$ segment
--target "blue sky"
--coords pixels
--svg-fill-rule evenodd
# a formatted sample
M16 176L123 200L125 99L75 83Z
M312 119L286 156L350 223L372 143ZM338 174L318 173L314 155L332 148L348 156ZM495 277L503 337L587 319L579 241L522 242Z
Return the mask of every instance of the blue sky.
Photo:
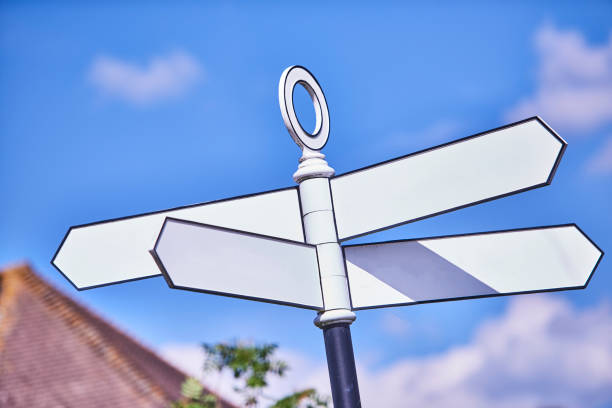
M68 226L294 185L292 178L300 153L283 126L277 102L277 81L284 68L295 63L308 67L322 84L331 115L331 138L323 151L338 174L538 114L568 142L568 148L551 186L414 223L353 241L363 242L575 222L606 252L612 245L612 3L596 2L575 6L568 2L440 4L312 4L307 7L293 4L183 3L174 7L140 4L80 5L68 3L57 5L3 3L0 14L0 266L27 260L48 280L176 362L193 368L194 347L201 341L240 339L277 342L295 368L291 387L309 382L325 388L324 351L321 332L312 325L313 312L279 306L170 290L161 277L77 293L49 263ZM588 360L586 350L608 349L612 330L610 261L605 256L586 291L466 301L359 312L352 329L365 406L374 406L377 393L394 396L394 401L430 402L430 406L445 406L444 397L473 406L534 406L551 403L585 407L612 406L612 353ZM560 375L551 378L528 369L509 369L489 345L506 344L491 332L507 333L507 351L517 361L530 361ZM575 354L578 347L584 362L544 356L533 350L552 349L564 355ZM302 94L297 104L304 122L313 122L313 112ZM455 375L427 385L417 371L439 378L441 372ZM521 333L532 324L541 343ZM593 380L590 385L576 380L577 372ZM473 367L468 373L448 367Z

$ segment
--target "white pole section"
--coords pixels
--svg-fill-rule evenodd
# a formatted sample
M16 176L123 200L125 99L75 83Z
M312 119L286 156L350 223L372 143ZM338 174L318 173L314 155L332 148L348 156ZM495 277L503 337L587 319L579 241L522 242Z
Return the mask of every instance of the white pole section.
M329 134L329 115L324 95L318 83L312 74L303 67L293 66L284 70L279 83L279 101L282 115L286 126L294 140L303 152L298 169L292 177L299 186L300 203L306 242L316 246L320 273L324 307L315 320L315 324L323 330L334 408L357 408L361 407L350 329L350 324L356 319L352 309L344 257L339 243L329 180L335 173L325 160L325 156L318 151L326 144ZM296 116L293 105L293 89L298 84L303 85L313 100L316 116L316 126L312 134L304 131Z
M279 105L284 122L292 138L302 150L302 155L298 169L293 176L295 182L299 184L300 201L306 242L316 246L320 270L324 307L324 311L315 320L315 324L320 327L339 322L350 323L355 320L355 315L351 310L351 304L345 264L337 233L329 179L335 172L327 163L323 154L318 151L326 145L329 135L329 114L324 94L320 86L312 74L302 66L290 66L282 73L279 83ZM294 111L293 98L294 87L299 84L306 89L314 104L316 119L315 130L311 133L305 132Z
M309 244L316 245L320 271L324 306L324 312L319 314L315 320L315 324L320 327L333 323L350 323L355 320L355 315L351 310L350 297L343 253L338 240L329 183L329 177L334 176L334 171L324 159L324 155L304 147L299 167L293 177L299 185L300 200L306 240Z

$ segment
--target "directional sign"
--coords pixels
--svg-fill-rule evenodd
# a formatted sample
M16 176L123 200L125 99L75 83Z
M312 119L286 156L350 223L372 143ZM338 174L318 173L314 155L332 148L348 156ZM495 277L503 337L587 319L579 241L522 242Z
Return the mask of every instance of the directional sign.
M323 305L316 247L308 244L214 226L170 218L166 218L152 253L169 285L173 288L190 290L262 301L318 310L322 309Z
M323 329L335 408L361 407L349 326L355 319L354 310L468 298L582 288L586 286L603 253L575 224L461 235L343 246L339 243L358 236L550 184L567 144L537 116L526 120L334 177L334 171L319 151L328 143L330 127L328 106L322 90L314 76L304 67L292 66L283 71L278 90L282 117L292 138L303 151L293 178L300 186L74 227L67 232L52 262L79 290L162 274L171 288L242 298L318 310L315 324ZM304 131L293 108L293 91L296 85L303 86L312 98L317 118L314 132Z
M467 298L493 296L567 289L584 288L602 256L602 251L574 224L567 225L419 239L344 246L353 310Z
M486 201L550 184L565 147L566 143L538 117L529 119L440 146L348 173L331 179L331 186L338 233L341 241L355 237Z
M115 283L155 276L159 276L160 272L148 251L151 250L166 217L174 217L197 222L206 223L297 241L304 242L304 238L300 214L297 189L289 188L274 191L196 205L72 227L66 235L54 257L52 262L77 289L85 289Z

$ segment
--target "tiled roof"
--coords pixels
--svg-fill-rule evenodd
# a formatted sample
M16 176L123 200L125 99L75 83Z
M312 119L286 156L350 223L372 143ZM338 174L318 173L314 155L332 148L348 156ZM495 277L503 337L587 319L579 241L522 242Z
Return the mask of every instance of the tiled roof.
M170 402L179 398L181 385L186 375L163 360L150 350L42 280L26 265L4 269L0 274L0 407L7 408L19 407L36 408L58 407L169 408ZM222 407L233 407L219 398Z

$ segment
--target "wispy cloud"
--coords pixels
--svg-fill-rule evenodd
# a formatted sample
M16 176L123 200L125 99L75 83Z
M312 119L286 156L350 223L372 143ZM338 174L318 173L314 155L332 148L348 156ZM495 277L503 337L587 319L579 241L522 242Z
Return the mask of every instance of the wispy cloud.
M440 407L507 408L529 408L549 406L561 406L590 408L612 403L612 349L609 342L612 337L612 309L606 304L581 310L576 309L560 298L546 295L530 295L513 299L505 314L482 325L468 344L455 347L439 354L420 358L403 359L381 369L373 370L369 366L357 363L363 406L399 407L414 406ZM314 362L298 352L283 350L281 356L292 368L287 379L274 382L274 395L287 394L293 390L313 386L324 393L330 393L327 369L323 362ZM202 361L196 362L190 353L172 353L165 347L161 353L181 367L199 367ZM232 392L228 382L225 391Z
M595 129L612 121L612 33L609 41L602 45L589 45L582 34L577 31L561 31L550 25L545 25L536 33L535 42L539 63L537 68L538 84L534 94L524 99L506 113L508 120L515 120L539 114L554 127L578 133Z
M612 174L612 136L609 136L605 141L601 147L587 162L586 168L588 172L595 174L607 175Z
M391 311L388 311L383 314L381 321L381 327L384 332L391 335L398 336L402 336L406 335L409 331L410 326L407 321Z
M103 94L135 104L142 105L181 95L187 91L197 80L201 79L203 72L201 66L193 56L185 53L174 53L169 55L152 58L146 66L142 66L113 57L107 56L99 56L93 62L89 72L89 78L92 82Z

